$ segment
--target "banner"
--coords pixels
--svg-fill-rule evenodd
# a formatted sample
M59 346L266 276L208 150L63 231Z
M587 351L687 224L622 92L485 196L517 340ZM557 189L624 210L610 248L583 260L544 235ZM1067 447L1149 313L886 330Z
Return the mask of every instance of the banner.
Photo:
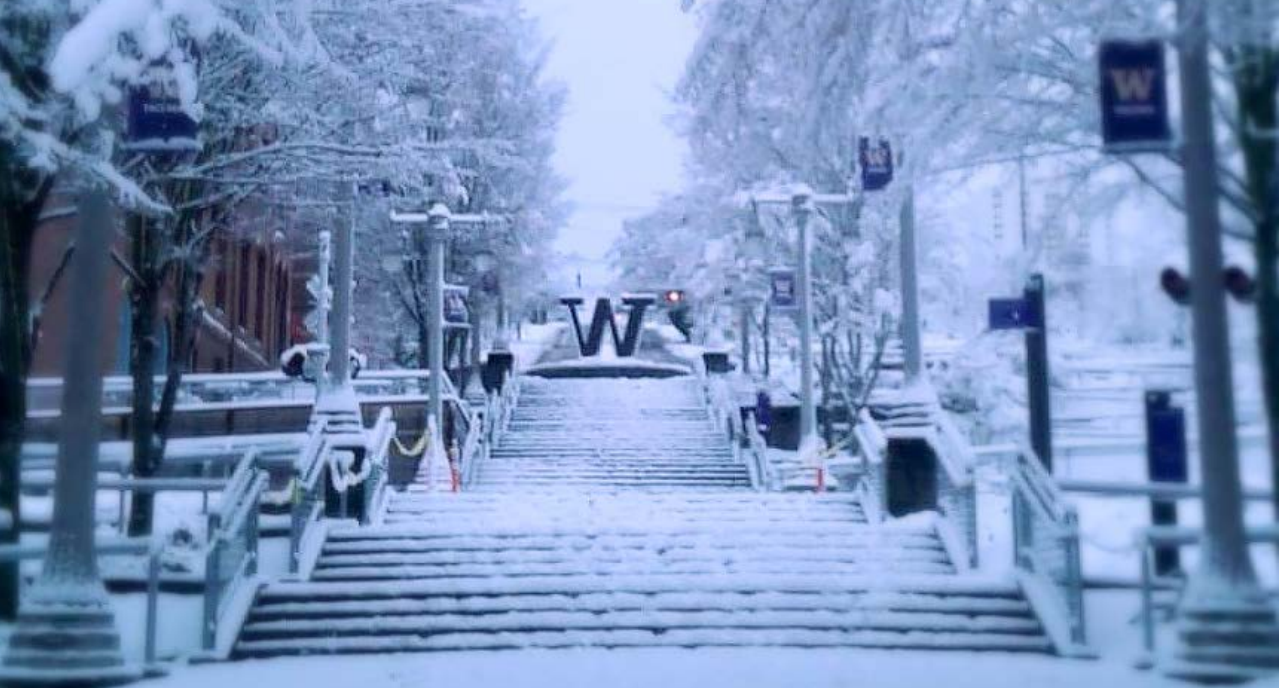
M198 151L201 147L198 134L198 123L184 111L178 92L178 86L171 67L165 63L157 63L149 67L143 78L143 83L130 87L128 99L128 117L125 146L128 150L147 153L164 153Z
M1102 134L1104 147L1108 152L1166 151L1172 138L1169 121L1163 44L1158 40L1136 41L1113 41L1103 41L1099 49L1099 68Z
M776 269L770 271L770 306L777 310L785 310L795 308L797 304L797 285L794 272L789 269Z
M861 172L862 190L869 191L882 190L893 180L893 158L890 143L885 139L878 139L877 145L873 147L868 137L859 137L859 161Z

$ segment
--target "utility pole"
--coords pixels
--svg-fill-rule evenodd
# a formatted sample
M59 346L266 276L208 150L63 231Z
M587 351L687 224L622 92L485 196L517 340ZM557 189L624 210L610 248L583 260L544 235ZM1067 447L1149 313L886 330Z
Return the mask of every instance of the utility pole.
M42 570L26 593L0 669L0 682L91 685L126 682L141 677L140 668L125 665L111 603L98 571L95 547L95 504L102 397L102 374L97 347L70 345L67 352L62 404L62 427L56 464L52 521ZM71 283L69 322L75 323L80 343L98 342L102 335L101 291L107 280L110 244L116 226L106 190L94 184L83 191L79 203Z
M1213 136L1212 99L1208 54L1207 0L1178 0L1178 25L1180 29L1178 56L1181 87L1185 203L1189 240L1193 350L1198 413L1204 531L1198 567L1190 578L1177 612L1179 637L1173 665L1165 668L1172 675L1208 681L1274 671L1277 661L1277 622L1270 603L1259 587L1250 557L1244 525L1223 271L1216 154Z

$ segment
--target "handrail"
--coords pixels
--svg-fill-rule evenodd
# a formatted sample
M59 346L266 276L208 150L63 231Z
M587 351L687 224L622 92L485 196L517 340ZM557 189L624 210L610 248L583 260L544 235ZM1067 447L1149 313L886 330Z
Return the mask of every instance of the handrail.
M749 411L746 419L742 421L749 451L760 481L759 489L768 490L773 488L777 485L772 469L772 465L768 458L768 447L766 441L760 432L754 411Z
M459 480L462 488L469 484L477 463L476 455L481 444L484 433L484 420L472 409L468 408L464 411L467 417L467 430L458 459Z
M863 408L859 412L853 430L864 461L882 462L888 447L888 442L887 438L867 409Z
M1024 445L1013 452L1005 465L1013 489L1014 567L1034 582L1033 605L1051 606L1059 611L1045 610L1040 615L1061 653L1072 654L1081 652L1086 642L1085 615L1079 543L1078 519L1074 507L1068 503L1032 449ZM1065 622L1066 628L1056 628L1046 620L1061 618Z
M361 512L363 522L368 523L379 521L389 472L388 465L392 442L395 436L397 426L390 407L383 407L380 411L373 428L368 434L368 443L366 459L370 466L370 472L365 481L365 485L362 493L364 502Z
M958 487L966 487L972 484L973 478L974 455L968 440L963 436L946 410L935 404L931 415L936 429L935 435L940 445L935 452L953 484Z
M328 441L323 432L323 426L312 427L311 435L293 468L293 506L291 512L290 553L290 573L299 573L301 569L302 550L310 525L318 520L323 510L323 498L318 493L318 484L324 473L325 457L328 451Z
M258 521L260 501L269 481L268 473L257 465L257 452L249 451L232 475L217 507L208 517L208 542L206 547L204 603L202 633L203 647L211 651L217 644L222 619L238 588L258 572Z
M713 427L716 431L726 435L732 446L735 460L746 464L753 489L768 490L773 486L773 477L769 465L766 445L756 426L754 414L749 412L746 419L737 403L732 397L727 382L722 376L704 375L702 381L705 400ZM744 461L742 451L745 447L749 456Z

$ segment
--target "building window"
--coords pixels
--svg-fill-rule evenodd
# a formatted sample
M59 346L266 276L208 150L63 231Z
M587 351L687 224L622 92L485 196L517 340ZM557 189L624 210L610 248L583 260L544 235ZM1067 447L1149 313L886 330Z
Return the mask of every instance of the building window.
M267 300L267 269L265 252L259 252L257 256L257 272L254 287L255 296L254 335L263 345L264 353L266 349L265 315Z
M235 322L243 328L248 326L248 321L250 266L250 245L246 242L241 245L238 268L238 277L236 288L238 295L238 309Z
M227 303L228 271L230 267L227 252L227 242L222 237L215 242L214 257L214 267L216 271L215 284L214 304L216 309L225 312Z
M288 286L284 266L279 266L276 272L276 350L282 350L288 345L287 318L287 312Z

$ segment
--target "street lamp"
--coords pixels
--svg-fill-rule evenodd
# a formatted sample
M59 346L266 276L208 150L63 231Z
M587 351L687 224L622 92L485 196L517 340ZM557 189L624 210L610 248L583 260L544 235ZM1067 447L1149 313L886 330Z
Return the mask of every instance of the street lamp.
M798 231L798 273L800 309L800 352L801 378L800 382L801 410L800 445L802 451L817 438L817 419L813 396L812 319L812 298L808 223L814 211L813 190L806 185L800 184L792 188L790 203L792 217Z
M62 429L56 463L52 518L42 570L25 594L0 670L0 682L58 685L94 685L125 682L140 677L140 667L125 665L112 606L98 571L94 531L94 506L101 421L102 379L96 349L90 346L68 346L62 406ZM94 186L81 194L75 238L77 249L72 260L70 315L84 341L96 341L104 329L98 294L108 277L112 212L107 190Z

